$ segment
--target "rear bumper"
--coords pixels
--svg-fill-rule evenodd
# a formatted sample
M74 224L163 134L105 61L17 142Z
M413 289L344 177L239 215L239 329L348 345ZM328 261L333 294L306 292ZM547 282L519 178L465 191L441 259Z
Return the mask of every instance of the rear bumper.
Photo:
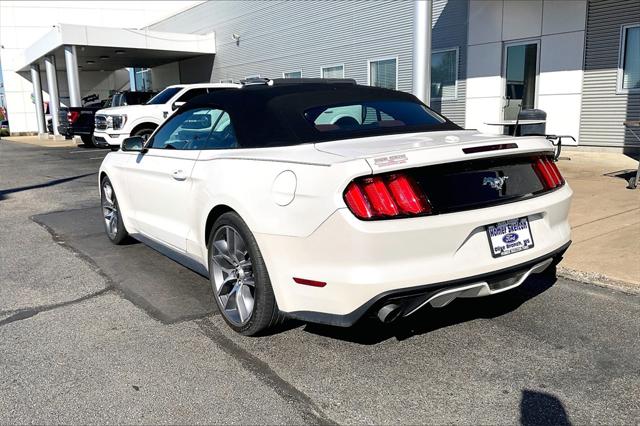
M71 127L70 130L74 135L85 136L89 136L93 135L94 131L93 128L87 127Z
M391 291L384 292L374 297L350 313L343 315L330 314L318 312L304 311L288 312L287 316L304 321L343 327L350 327L365 315L376 312L385 305L392 303L400 306L402 316L410 315L427 304L435 302L444 295L450 295L454 298L459 297L463 298L488 296L512 289L522 284L531 273L538 273L543 271L553 264L559 262L571 243L570 241L558 249L542 257L508 268L490 273L467 278Z
M570 242L570 227L567 219L572 192L567 184L553 192L526 200L498 206L454 213L414 218L382 221L360 221L346 208L339 209L306 238L266 234L255 234L267 266L279 308L294 317L340 325L347 325L360 316L377 300L386 295L418 289L423 292L426 287L436 288L453 283L469 283L480 277L519 271L530 264L560 255ZM535 246L531 249L497 258L492 257L486 230L488 224L527 216ZM294 284L293 277L326 282L326 286L320 288Z
M59 126L58 129L59 133L67 137L80 136L89 136L93 134L93 129L81 128L76 129L75 127L69 126Z

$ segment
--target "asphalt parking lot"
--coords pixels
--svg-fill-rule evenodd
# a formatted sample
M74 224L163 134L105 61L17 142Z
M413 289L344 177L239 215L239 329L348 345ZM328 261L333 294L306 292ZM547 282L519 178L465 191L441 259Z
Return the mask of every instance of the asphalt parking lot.
M246 338L231 333L215 310L207 280L138 243L115 248L103 235L98 211L97 170L106 151L78 148L43 148L1 141L0 154L0 423L278 423L427 423L500 424L637 423L640 413L640 296L557 278L552 274L534 277L519 289L490 298L456 301L441 310L427 310L389 327L367 320L348 330L291 321L268 337Z

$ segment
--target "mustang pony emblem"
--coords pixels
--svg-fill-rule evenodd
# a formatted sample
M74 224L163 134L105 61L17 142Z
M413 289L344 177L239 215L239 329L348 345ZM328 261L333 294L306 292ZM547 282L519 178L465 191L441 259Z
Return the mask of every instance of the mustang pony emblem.
M498 191L502 190L502 188L505 182L508 178L508 176L503 176L505 177L484 177L483 182L483 186L488 185L492 188L498 190Z

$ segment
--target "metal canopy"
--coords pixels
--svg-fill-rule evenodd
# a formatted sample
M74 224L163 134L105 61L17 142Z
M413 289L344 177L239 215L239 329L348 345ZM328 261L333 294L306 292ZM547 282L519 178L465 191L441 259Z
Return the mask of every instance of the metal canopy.
M128 67L153 67L165 64L179 60L199 56L202 54L167 50L144 49L130 48L126 49L100 46L77 46L77 59L79 71L113 71ZM56 59L56 67L58 71L66 71L64 55L64 47L62 45L48 54L54 55Z
M180 60L199 56L215 54L215 34L200 35L105 27L58 24L48 33L25 50L23 62L16 67L20 71L28 71L31 64L42 64L45 56L53 55L56 59L56 69L65 71L64 46L76 46L78 67L80 71L112 71L128 67L153 67Z

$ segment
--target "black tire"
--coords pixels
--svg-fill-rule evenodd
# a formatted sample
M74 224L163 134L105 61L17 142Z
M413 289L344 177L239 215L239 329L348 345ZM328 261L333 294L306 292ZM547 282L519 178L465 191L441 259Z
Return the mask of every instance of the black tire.
M105 230L108 237L111 242L116 245L120 245L128 241L129 235L124 225L120 211L120 209L114 189L108 177L104 177L100 186L101 192L101 208ZM110 188L110 199L109 196L109 189L106 188ZM113 218L116 222L111 222Z
M80 136L84 146L89 147L95 147L95 144L93 140L93 136L91 135L82 135Z
M279 310L264 261L254 236L246 224L236 212L226 212L216 220L208 237L208 248L210 280L218 308L226 323L235 331L246 336L254 336L283 322L284 316ZM251 278L253 278L253 310L245 323L239 324L235 323L223 305L216 286L214 275L214 263L213 256L215 252L213 247L214 237L221 232L230 228L236 231L244 241L245 259L250 259L251 267Z
M146 137L148 138L153 132L156 128L155 126L150 125L146 125L144 126L139 128L134 131L131 135L132 136Z

